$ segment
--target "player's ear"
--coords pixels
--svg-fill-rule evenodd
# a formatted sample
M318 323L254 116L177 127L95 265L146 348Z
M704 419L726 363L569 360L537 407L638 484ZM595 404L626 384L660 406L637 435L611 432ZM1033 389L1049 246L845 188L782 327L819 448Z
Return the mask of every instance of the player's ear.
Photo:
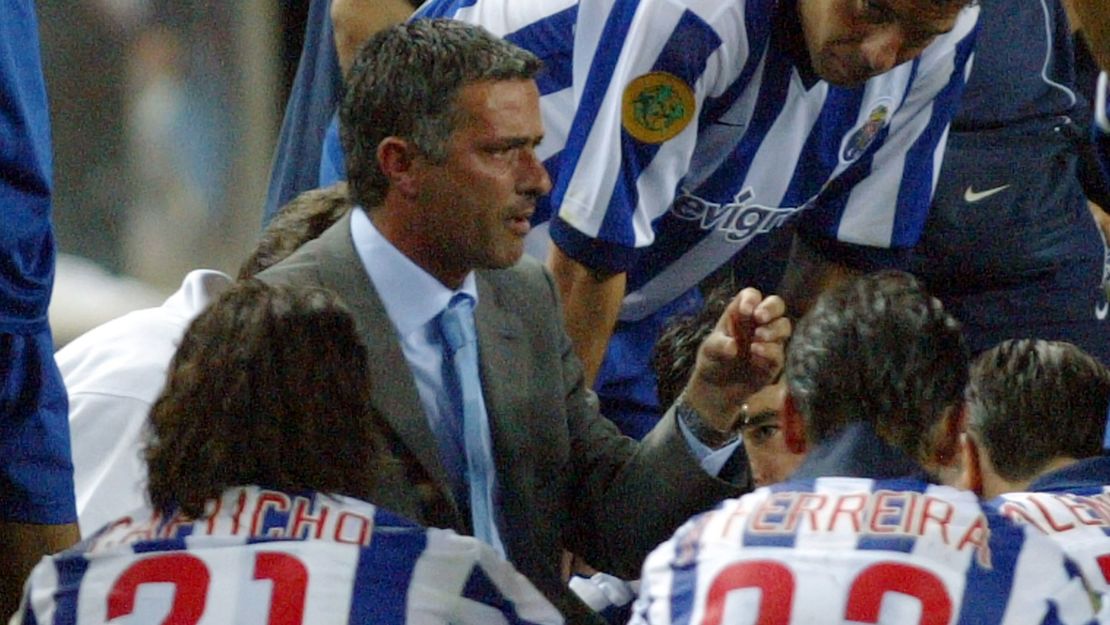
M960 452L961 462L961 470L959 476L954 486L962 489L971 491L980 496L983 496L983 459L981 455L983 452L977 440L972 434L965 432L961 437Z
M785 445L791 453L800 454L807 452L807 440L804 419L798 410L791 393L787 389L783 397L782 411L782 431Z
M963 401L956 405L947 408L933 432L933 442L931 458L926 459L930 463L942 468L953 468L959 460L960 440L965 418L965 410Z
M389 181L390 190L395 191L406 197L414 197L417 189L417 182L414 177L420 150L411 142L399 137L388 136L379 143L376 153L378 166L383 174Z

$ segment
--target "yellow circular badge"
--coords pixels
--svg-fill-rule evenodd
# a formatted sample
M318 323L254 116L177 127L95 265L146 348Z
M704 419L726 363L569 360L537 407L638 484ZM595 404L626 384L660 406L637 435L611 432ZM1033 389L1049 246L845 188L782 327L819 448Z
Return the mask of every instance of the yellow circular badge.
M652 72L633 79L624 90L622 106L622 125L628 133L641 142L653 144L663 143L679 134L693 118L695 110L695 102L692 89L681 79L667 72Z

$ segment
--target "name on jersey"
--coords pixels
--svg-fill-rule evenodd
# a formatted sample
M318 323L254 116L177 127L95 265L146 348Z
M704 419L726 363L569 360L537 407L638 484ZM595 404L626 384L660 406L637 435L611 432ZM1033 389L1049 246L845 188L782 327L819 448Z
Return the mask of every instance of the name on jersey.
M249 498L246 491L241 492L232 511L221 511L222 502L215 499L215 506L205 518L198 520L188 519L179 513L167 519L156 513L151 518L137 522L129 517L119 520L104 532L93 547L93 551L110 548L116 545L160 539L179 539L189 536L209 535L238 536L248 539L312 539L364 546L370 545L374 524L372 517L345 508L337 501L333 504L324 496L319 496L314 500L299 496L292 496L276 491L260 490L257 497Z
M769 232L783 225L792 215L806 207L792 207L784 208L763 206L750 202L755 194L750 187L740 191L729 204L721 204L708 201L684 191L674 201L670 210L673 215L686 221L697 221L702 230L719 230L729 242L745 244L757 235Z
M1035 493L1025 495L1020 503L1016 501L1006 501L999 506L999 511L1012 520L1030 524L1047 534L1067 532L1085 526L1106 528L1110 527L1110 494L1102 494L1087 496L1067 494Z
M798 532L817 533L852 533L862 537L900 537L919 538L927 535L939 537L942 543L958 551L973 549L982 568L991 568L990 535L989 524L981 512L969 523L962 519L958 525L952 521L957 507L949 501L918 492L879 490L871 493L830 494L805 492L771 493L753 509L738 508L724 525L724 535L729 536L741 531L757 535L791 535Z

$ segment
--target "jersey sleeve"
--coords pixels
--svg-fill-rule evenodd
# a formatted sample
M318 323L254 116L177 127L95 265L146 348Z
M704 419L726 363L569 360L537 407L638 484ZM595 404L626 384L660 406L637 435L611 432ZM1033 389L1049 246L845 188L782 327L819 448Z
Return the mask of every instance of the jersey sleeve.
M551 226L551 239L572 258L592 268L618 272L627 271L634 262L637 249L650 245L654 238L652 222L667 211L679 181L688 168L697 137L698 117L703 101L716 90L724 70L745 54L744 27L737 17L720 17L725 10L709 2L624 1L579 3L574 46L573 88L575 111L557 167L550 201L555 210Z
M825 239L818 247L828 256L865 271L884 266L898 265L903 259L885 249L913 247L921 235L936 186L950 124L956 112L970 70L977 31L978 7L964 9L952 31L938 39L915 63L914 78L907 95L891 119L884 138L875 151L859 163L854 171L847 172L837 184L844 190L819 195L813 210L807 211L800 223L799 232L810 240Z

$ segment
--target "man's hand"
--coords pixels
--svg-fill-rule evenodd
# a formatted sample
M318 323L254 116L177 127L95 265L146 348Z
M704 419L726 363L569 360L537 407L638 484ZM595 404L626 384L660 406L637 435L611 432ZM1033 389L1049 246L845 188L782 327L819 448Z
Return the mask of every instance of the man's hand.
M684 393L685 401L702 417L706 424L722 432L734 431L742 403L753 393L773 381L782 369L785 356L785 343L791 333L791 322L786 316L786 306L779 296L765 297L755 288L746 288L736 295L719 318L715 327L699 348L694 371Z

